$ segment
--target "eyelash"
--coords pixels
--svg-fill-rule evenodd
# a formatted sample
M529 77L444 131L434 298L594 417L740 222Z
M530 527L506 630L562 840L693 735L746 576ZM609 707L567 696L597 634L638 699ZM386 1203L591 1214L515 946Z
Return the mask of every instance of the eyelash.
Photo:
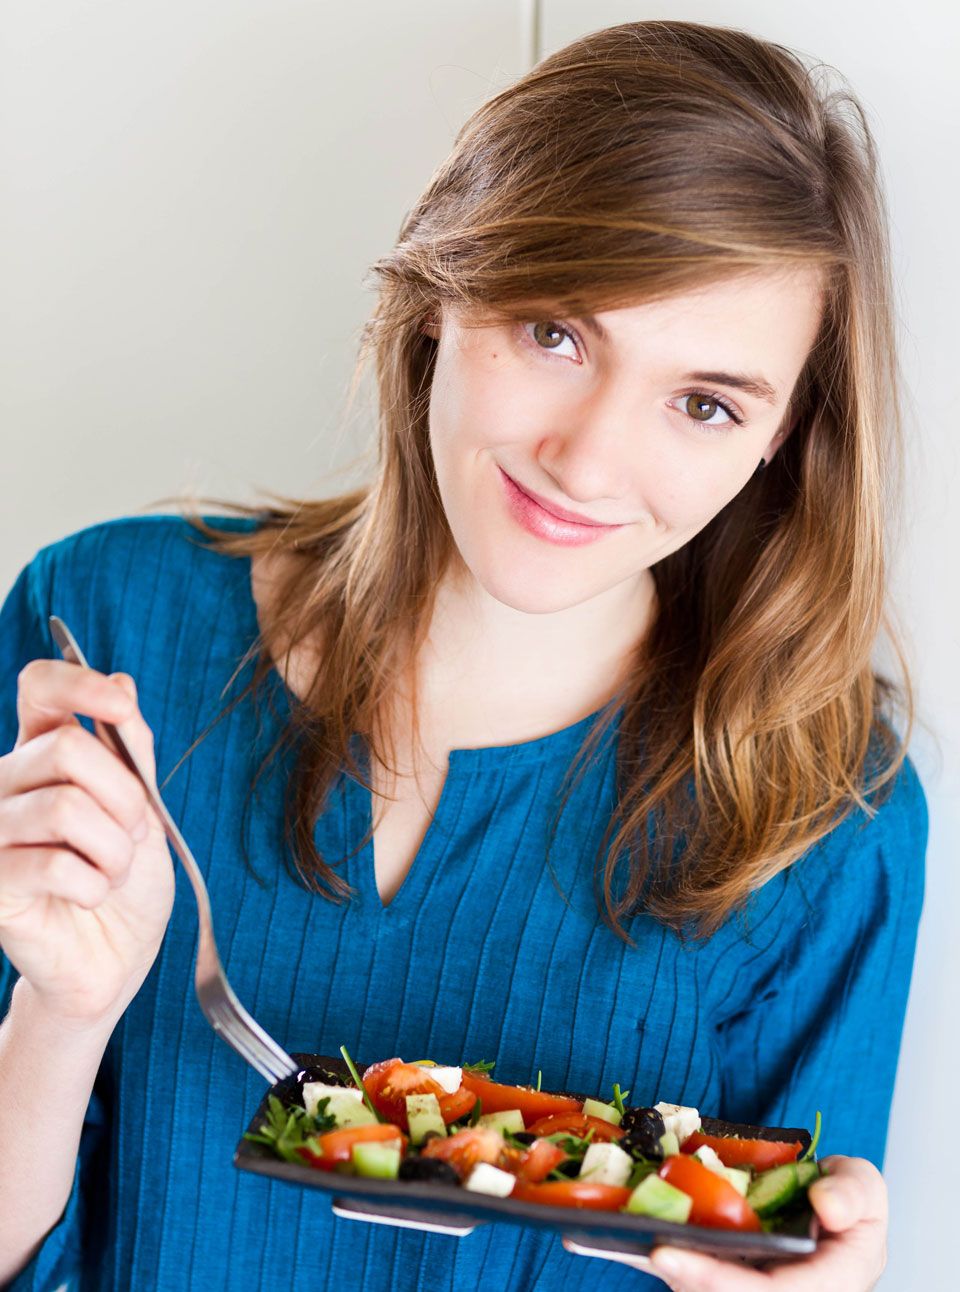
M746 421L721 393L697 390L682 393L678 398L688 398L696 394L709 402L714 402L725 411L735 425L742 426ZM582 351L582 343L578 335L572 328L555 320L533 320L536 321L547 321L572 340L580 351ZM521 333L528 345L543 356L548 356L550 352L532 342L526 330L530 322L519 324ZM689 418L697 427L710 433L721 432L730 428L724 425L711 425Z

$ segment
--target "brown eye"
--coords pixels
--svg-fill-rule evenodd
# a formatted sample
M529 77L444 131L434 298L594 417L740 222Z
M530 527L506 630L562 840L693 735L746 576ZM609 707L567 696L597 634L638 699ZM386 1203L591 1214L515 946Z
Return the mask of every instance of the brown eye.
M533 336L537 344L545 349L555 349L569 335L564 328L552 321L541 321L533 324Z
M684 411L696 420L709 421L721 406L718 401L699 394L691 394L685 398Z

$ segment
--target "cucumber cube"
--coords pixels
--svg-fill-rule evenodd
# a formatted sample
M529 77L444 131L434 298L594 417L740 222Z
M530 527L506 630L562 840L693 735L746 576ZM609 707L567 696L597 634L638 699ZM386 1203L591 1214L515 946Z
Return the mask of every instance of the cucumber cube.
M648 1175L633 1191L624 1209L629 1213L644 1215L678 1223L687 1223L692 1207L692 1198L656 1175Z
M431 1093L406 1096L407 1117L412 1143L416 1145L421 1143L430 1131L446 1136L446 1128L441 1112L437 1096Z
M509 1133L516 1134L523 1133L525 1129L522 1114L519 1109L513 1109L481 1115L478 1120L478 1125L496 1130L502 1134Z
M592 1099L585 1099L582 1110L585 1115L596 1117L618 1126L621 1121L621 1115L613 1105Z
M401 1157L401 1149L396 1143L384 1142L355 1143L351 1151L351 1159L357 1174L368 1178L389 1179L397 1179Z

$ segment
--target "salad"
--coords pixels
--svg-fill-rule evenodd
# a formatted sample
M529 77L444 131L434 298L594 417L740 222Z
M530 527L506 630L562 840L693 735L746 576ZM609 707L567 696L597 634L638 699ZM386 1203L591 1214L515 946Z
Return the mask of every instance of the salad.
M781 1131L755 1127L748 1137L722 1122L701 1118L698 1109L662 1102L653 1107L629 1106L629 1093L614 1085L610 1101L527 1086L501 1084L493 1079L491 1062L449 1067L426 1060L408 1063L396 1057L369 1065L361 1075L343 1047L345 1064L307 1067L286 1083L289 1099L270 1094L265 1119L244 1137L286 1161L316 1169L381 1180L418 1181L526 1203L638 1215L676 1223L753 1233L803 1232L811 1215L806 1189L822 1172L813 1157L820 1130L819 1112L813 1138L784 1138Z

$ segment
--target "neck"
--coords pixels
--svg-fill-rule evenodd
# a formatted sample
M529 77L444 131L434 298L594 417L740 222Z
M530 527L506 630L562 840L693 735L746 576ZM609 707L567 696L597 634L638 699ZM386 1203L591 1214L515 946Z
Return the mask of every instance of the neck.
M428 635L418 661L418 701L421 708L451 712L479 709L516 740L516 731L530 727L539 735L571 724L603 706L619 689L654 618L656 597L653 576L648 570L580 604L549 613L531 614L506 605L489 596L461 562L451 564L438 589Z

